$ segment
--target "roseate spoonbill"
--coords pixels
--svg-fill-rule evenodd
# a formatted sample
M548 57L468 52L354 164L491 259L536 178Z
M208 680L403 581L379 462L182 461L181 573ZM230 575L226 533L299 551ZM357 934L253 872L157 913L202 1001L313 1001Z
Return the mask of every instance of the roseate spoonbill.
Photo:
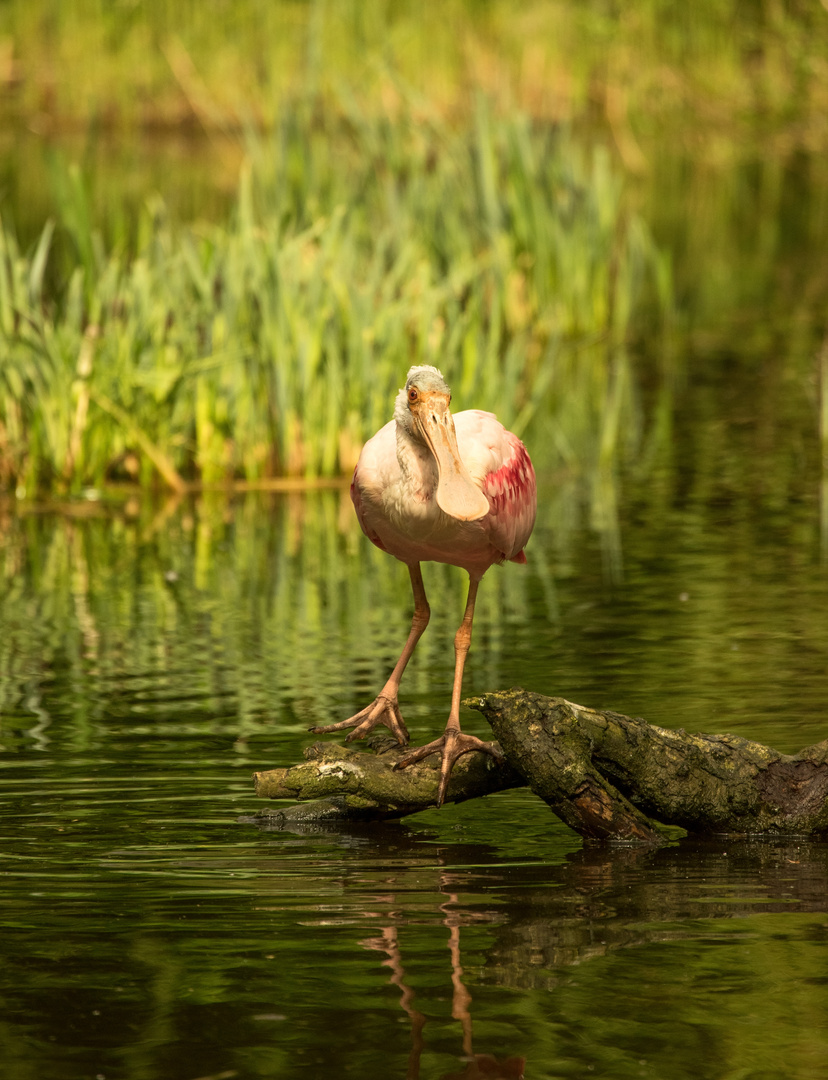
M450 713L442 736L402 757L396 767L401 769L434 753L441 753L441 772L436 802L442 806L453 763L462 755L476 749L500 757L492 745L461 731L459 712L464 665L470 645L474 610L479 583L491 565L509 560L525 564L524 548L533 529L536 512L536 481L529 455L520 440L502 426L493 414L472 409L453 416L449 409L451 394L439 370L430 366L414 366L395 401L394 418L365 444L354 472L351 495L362 530L375 545L408 565L415 605L410 633L394 670L374 701L349 719L309 730L322 734L353 727L346 741L363 737L379 723L389 728L403 746L409 738L397 701L401 677L431 616L419 562L440 561L466 569L470 580L466 609L455 637L455 669Z

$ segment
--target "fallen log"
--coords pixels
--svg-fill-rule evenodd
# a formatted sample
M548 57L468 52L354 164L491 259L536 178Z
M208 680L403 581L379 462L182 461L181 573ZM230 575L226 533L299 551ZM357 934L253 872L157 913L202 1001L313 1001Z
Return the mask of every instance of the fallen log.
M487 695L468 703L485 714L508 760L560 817L587 838L656 840L659 824L680 827L694 834L749 834L808 835L828 831L828 740L787 756L765 745L732 735L689 734L682 730L669 730L610 711L594 710L560 699L515 690Z
M677 826L693 834L739 834L812 835L828 832L828 740L789 756L756 742L732 735L693 735L660 727L610 711L595 710L566 701L517 689L484 695L465 702L485 715L507 760L503 766L487 755L470 754L456 762L446 801L460 801L526 783L550 806L554 813L586 839L660 843L667 828ZM330 744L314 744L309 761L292 768L256 774L256 792L263 797L336 800L317 806L321 816L345 818L399 817L433 806L437 782L436 758L399 772L392 766L405 751L391 748L372 754Z
M300 805L267 814L271 824L374 820L399 818L433 807L439 778L439 758L433 757L396 772L393 766L409 751L381 733L366 740L368 751L334 743L316 742L305 750L305 761L289 767L253 773L255 792L261 798L299 800ZM458 802L525 784L524 778L508 765L499 764L491 755L474 753L460 758L453 769L445 801Z

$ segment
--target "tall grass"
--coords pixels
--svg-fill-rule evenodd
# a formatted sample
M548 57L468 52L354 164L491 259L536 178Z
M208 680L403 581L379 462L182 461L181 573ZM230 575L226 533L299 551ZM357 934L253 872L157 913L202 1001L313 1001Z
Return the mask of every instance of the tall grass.
M363 440L389 418L392 397L411 363L436 363L452 384L457 405L495 409L504 422L548 445L546 467L606 464L641 437L637 381L625 347L636 326L653 328L670 305L670 262L654 245L644 224L626 209L619 176L601 148L585 152L555 127L492 114L481 96L471 126L456 130L436 120L380 120L351 104L333 119L302 108L285 116L271 138L251 136L231 221L177 227L156 198L144 205L133 246L104 244L79 170L69 171L59 189L61 211L31 251L21 252L9 222L0 230L0 480L19 494L98 487L120 478L181 488L189 483L259 482L276 476L334 477L350 470Z

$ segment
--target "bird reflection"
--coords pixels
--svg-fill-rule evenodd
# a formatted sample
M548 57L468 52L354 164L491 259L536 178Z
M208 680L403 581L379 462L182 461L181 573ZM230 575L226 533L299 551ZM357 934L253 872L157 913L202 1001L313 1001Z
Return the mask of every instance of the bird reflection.
M525 1058L513 1056L500 1059L486 1053L475 1053L473 1049L471 1006L472 998L463 981L460 946L461 922L468 918L454 908L458 901L456 894L448 894L445 904L439 905L445 914L444 923L449 933L448 946L450 954L452 993L452 1018L460 1023L462 1035L461 1043L462 1049L461 1059L466 1063L462 1070L441 1074L440 1080L524 1080ZM390 983L401 991L400 1005L410 1019L412 1043L406 1073L406 1080L418 1080L420 1073L420 1059L425 1046L424 1030L426 1023L426 1016L414 1006L415 993L406 981L405 971L396 926L386 926L380 936L365 939L359 943L368 949L384 953L386 957L382 964L391 970Z
M420 1059L424 1044L423 1031L426 1021L426 1016L413 1006L414 992L406 982L398 940L396 926L384 927L381 936L364 939L360 944L365 948L385 953L386 958L381 965L391 970L390 983L401 991L400 1004L411 1022L412 1042L406 1073L406 1080L416 1080L419 1076Z

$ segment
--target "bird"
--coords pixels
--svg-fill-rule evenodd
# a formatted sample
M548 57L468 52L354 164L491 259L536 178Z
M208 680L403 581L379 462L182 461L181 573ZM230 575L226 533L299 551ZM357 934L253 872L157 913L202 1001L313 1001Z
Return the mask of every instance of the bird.
M363 446L349 488L359 524L371 543L407 565L415 603L410 632L393 671L373 702L346 720L309 730L321 735L352 728L345 742L364 737L379 724L388 728L402 747L410 741L398 700L401 678L431 615L420 564L429 560L458 566L469 574L469 588L464 614L454 639L455 665L450 711L442 736L400 758L394 768L404 768L438 752L442 757L435 805L442 806L453 765L460 756L475 750L503 759L496 747L462 731L459 714L464 667L470 646L475 605L479 584L489 567L509 561L526 564L525 548L534 527L537 503L535 472L524 444L489 412L472 409L451 414L451 392L440 371L429 364L411 367L395 401L393 418Z

